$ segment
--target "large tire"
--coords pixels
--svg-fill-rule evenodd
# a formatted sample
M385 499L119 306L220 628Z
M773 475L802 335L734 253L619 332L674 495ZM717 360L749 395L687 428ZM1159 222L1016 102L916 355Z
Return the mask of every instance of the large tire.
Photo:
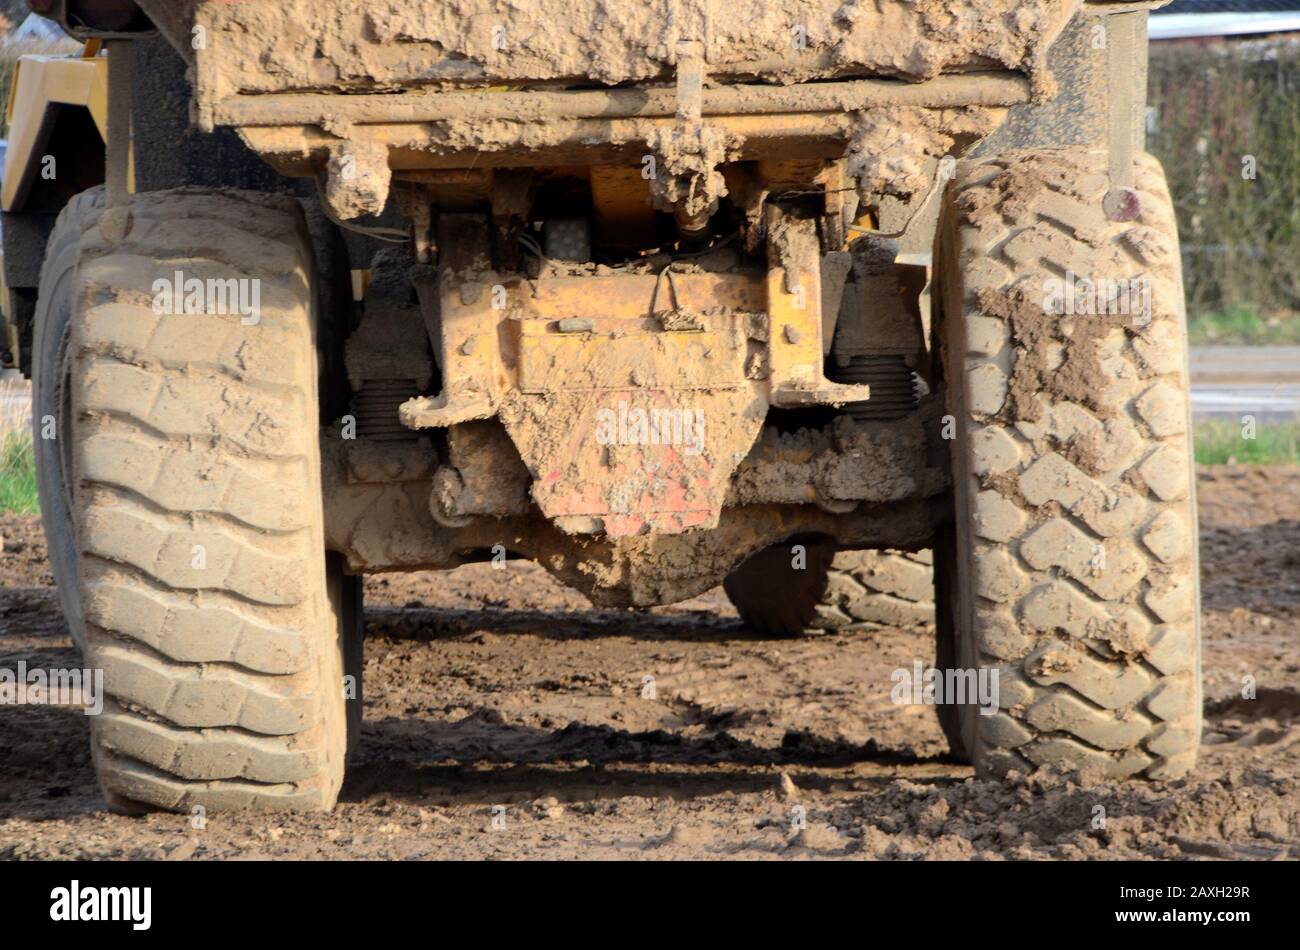
M819 605L827 590L828 571L834 555L834 547L825 541L795 541L766 548L750 556L728 575L723 584L724 591L744 622L765 636L784 637L797 636L813 628Z
M1108 221L1101 202L1107 190L1106 154L1073 149L1021 151L963 165L948 197L938 255L944 383L957 428L952 451L955 504L950 560L937 550L936 565L954 596L940 598L955 610L944 622L954 641L940 646L962 668L998 671L1001 711L986 717L969 704L956 708L957 751L968 754L982 776L1049 765L1101 768L1107 775L1176 779L1195 763L1200 731L1197 535L1191 455L1185 323L1175 220L1161 170L1152 157L1141 155L1136 167L1137 219ZM1150 315L1058 315L1046 305L1052 278L1151 278Z
M819 605L815 625L818 629L831 630L852 627L902 627L931 622L934 618L932 559L930 551L910 552L889 550L839 551L830 568L826 592Z
M790 637L851 628L868 629L891 626L908 626L933 620L934 612L930 552L911 553L895 551L834 551L829 545L806 544L807 556L804 566L796 569L789 544L767 548L743 562L724 582L724 590L744 622L768 636Z
M101 186L75 196L62 210L50 235L42 268L33 331L33 372L32 427L38 494L49 560L65 620L78 647L84 649L84 636L78 587L78 556L71 523L73 481L68 476L74 439L69 383L68 339L81 237L89 216L97 214L103 207L104 191Z
M347 732L343 682L348 588L327 570L323 533L312 249L300 208L292 199L253 193L180 189L133 196L129 235L119 244L105 242L95 214L85 217L72 320L75 501L87 662L104 670L107 705L92 721L93 754L101 786L113 807L329 809L343 779ZM244 326L239 315L155 313L154 281L179 272L190 277L260 281L260 323Z

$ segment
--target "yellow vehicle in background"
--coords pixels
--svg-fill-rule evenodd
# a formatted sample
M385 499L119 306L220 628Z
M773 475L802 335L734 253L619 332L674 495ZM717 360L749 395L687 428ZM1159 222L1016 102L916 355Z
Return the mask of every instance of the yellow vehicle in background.
M14 368L31 365L22 359L22 340L30 337L41 264L49 231L56 215L73 195L103 181L103 142L107 136L107 60L99 54L101 43L97 39L86 44L82 54L22 56L15 64L5 111L9 130L0 190L0 210L18 217L5 217L6 225L22 229L21 240L14 240L11 265L0 272L5 287L0 302L4 346L0 355L0 368Z

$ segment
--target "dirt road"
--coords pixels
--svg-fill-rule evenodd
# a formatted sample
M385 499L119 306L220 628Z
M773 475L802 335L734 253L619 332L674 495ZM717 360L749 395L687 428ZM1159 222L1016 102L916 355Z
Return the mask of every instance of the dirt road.
M0 708L0 858L516 858L1061 858L1300 857L1300 468L1219 468L1203 470L1200 482L1207 722L1201 764L1191 780L1174 785L1111 784L1085 774L1040 774L1004 784L974 781L968 768L951 761L931 709L892 704L890 672L931 658L932 629L864 631L797 641L756 640L738 621L719 592L673 607L638 613L596 611L530 564L478 565L449 574L376 578L369 581L364 742L335 813L328 816L211 816L201 829L187 816L121 817L107 814L93 786L84 715L33 706ZM0 666L66 667L78 662L61 620L36 520L0 520ZM1240 698L1246 677L1254 677L1256 699Z

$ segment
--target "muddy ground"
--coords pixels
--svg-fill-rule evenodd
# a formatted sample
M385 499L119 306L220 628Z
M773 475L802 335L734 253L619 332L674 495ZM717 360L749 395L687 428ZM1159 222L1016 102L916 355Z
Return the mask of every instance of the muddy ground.
M1207 720L1201 764L1191 780L1170 785L1109 783L1088 775L1041 774L1001 783L975 781L969 768L950 760L931 708L892 705L890 671L931 657L932 629L861 631L797 641L761 641L743 627L718 591L680 605L641 613L597 611L527 562L467 567L448 574L372 578L368 584L364 744L335 813L327 816L215 816L197 830L187 816L121 817L106 813L93 784L84 715L38 707L0 708L0 858L788 858L1300 858L1300 467L1203 469L1200 484ZM77 662L60 614L36 519L0 518L0 666L65 667ZM1240 698L1244 677L1256 678L1257 699ZM655 699L642 696L645 676L654 676ZM791 827L801 806L807 827Z

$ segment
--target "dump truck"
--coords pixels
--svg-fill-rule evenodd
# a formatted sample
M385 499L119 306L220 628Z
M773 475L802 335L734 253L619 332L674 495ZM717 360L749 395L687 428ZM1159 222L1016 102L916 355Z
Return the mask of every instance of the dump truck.
M80 55L23 59L14 78L3 195L5 360L31 376L42 514L61 605L88 666L105 671L106 708L92 722L93 762L113 809L329 809L337 798L362 714L362 575L530 559L601 607L643 608L682 601L721 584L754 636L776 637L934 621L937 647L927 678L951 750L986 778L1056 766L1166 782L1193 768L1200 735L1198 578L1184 306L1175 215L1159 164L1142 149L1148 3L1101 0L772 0L756 7L703 0L309 0L31 0L85 47ZM976 685L996 688L993 707L975 702ZM860 684L884 699L891 683Z

